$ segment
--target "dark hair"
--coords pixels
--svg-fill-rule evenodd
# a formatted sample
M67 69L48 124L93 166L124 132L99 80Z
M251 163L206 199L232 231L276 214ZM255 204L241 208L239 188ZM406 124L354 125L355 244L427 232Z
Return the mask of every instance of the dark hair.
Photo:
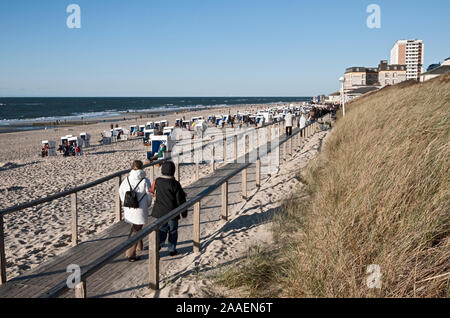
M162 164L161 171L162 175L167 176L171 176L173 177L175 173L175 164L171 161L167 161Z
M134 160L136 161L133 161L131 168L131 170L142 170L143 168L143 162L139 160Z

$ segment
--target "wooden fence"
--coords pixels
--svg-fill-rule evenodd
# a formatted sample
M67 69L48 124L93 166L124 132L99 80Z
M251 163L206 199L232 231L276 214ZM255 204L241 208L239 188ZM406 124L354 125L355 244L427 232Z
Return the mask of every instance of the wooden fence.
M148 236L149 242L149 266L150 288L159 289L159 228L173 218L177 216L183 211L194 206L194 227L193 240L194 252L198 252L200 248L200 201L216 189L222 187L222 203L221 216L224 221L228 220L228 181L242 171L242 198L247 199L247 168L252 164L249 160L249 151L245 145L243 165L229 173L216 183L206 189L184 204L169 213L115 248L109 251L81 271L81 281L75 289L75 297L86 297L86 279L115 257L140 240ZM72 231L72 246L78 245L78 236L77 193L110 180L115 180L115 190L117 194L123 175L128 174L130 170L123 170L75 188L26 203L0 210L0 284L6 282L6 262L4 240L4 228L3 219L4 215L40 205L67 196L71 195ZM295 132L290 136L279 142L285 147L288 140L290 141L289 153L292 153L294 137L298 147L301 145L301 136L306 137L310 136L317 125L317 120L315 123ZM67 282L63 281L41 296L44 297L56 297L68 289ZM256 184L259 188L261 181L261 162L259 154L260 148L258 137L256 152ZM114 211L116 223L122 220L122 210L120 198L116 194ZM238 134L233 135L234 143L234 161L238 162L237 139L238 135L244 135L249 132L244 131ZM151 176L153 180L154 166L174 158L166 158L143 166L146 168L152 167ZM213 141L196 148L191 148L190 153L212 144L212 153L214 153L214 144L219 141ZM284 125L282 121L277 123L266 124L256 129L270 127L277 124L281 133ZM179 158L182 154L181 152L176 159L177 172L179 180ZM212 156L211 165L211 171L215 170L215 160ZM271 129L266 129L269 140L271 140ZM278 149L279 145L271 146L271 151ZM198 178L199 163L196 161Z

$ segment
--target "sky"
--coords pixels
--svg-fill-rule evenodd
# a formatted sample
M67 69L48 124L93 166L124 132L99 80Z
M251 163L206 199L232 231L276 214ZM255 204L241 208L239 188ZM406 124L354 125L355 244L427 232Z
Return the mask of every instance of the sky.
M0 97L38 97L175 96L310 96L333 93L339 89L339 79L347 67L356 66L376 67L382 59L389 59L391 48L397 39L422 39L424 43L425 68L450 56L450 0L419 1L415 0L318 0L312 1L290 0L86 0L0 0ZM68 28L66 22L70 14L65 11L72 2L80 7L81 28ZM378 4L381 14L381 28L368 28L366 21L371 13L365 11L370 4Z

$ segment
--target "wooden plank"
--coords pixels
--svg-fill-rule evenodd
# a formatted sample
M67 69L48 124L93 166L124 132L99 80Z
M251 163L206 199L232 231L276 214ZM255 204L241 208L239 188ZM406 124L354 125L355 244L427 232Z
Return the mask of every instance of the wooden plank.
M72 225L72 243L71 241L72 246L74 246L78 245L78 222L77 203L77 193L73 193L72 195L71 193L71 205Z
M155 290L159 290L159 265L160 261L159 248L160 244L159 239L159 230L157 229L149 234L149 285L150 289Z
M6 283L7 279L6 270L6 258L5 254L4 233L4 222L3 215L0 214L0 285L4 283Z
M196 203L195 203L194 207L193 226L194 224L193 237L193 248L195 253L198 253L200 250L200 201Z
M226 181L226 182L222 184L222 211L221 216L223 221L228 221L228 181Z

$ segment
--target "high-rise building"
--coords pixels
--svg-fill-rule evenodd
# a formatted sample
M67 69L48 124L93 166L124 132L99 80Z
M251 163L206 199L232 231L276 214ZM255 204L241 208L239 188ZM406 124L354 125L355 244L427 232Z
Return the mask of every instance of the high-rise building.
M407 72L406 77L407 80L413 79L418 80L422 72L422 68L424 63L424 45L422 40L400 40L396 42L391 50L390 59L390 65L406 65Z

